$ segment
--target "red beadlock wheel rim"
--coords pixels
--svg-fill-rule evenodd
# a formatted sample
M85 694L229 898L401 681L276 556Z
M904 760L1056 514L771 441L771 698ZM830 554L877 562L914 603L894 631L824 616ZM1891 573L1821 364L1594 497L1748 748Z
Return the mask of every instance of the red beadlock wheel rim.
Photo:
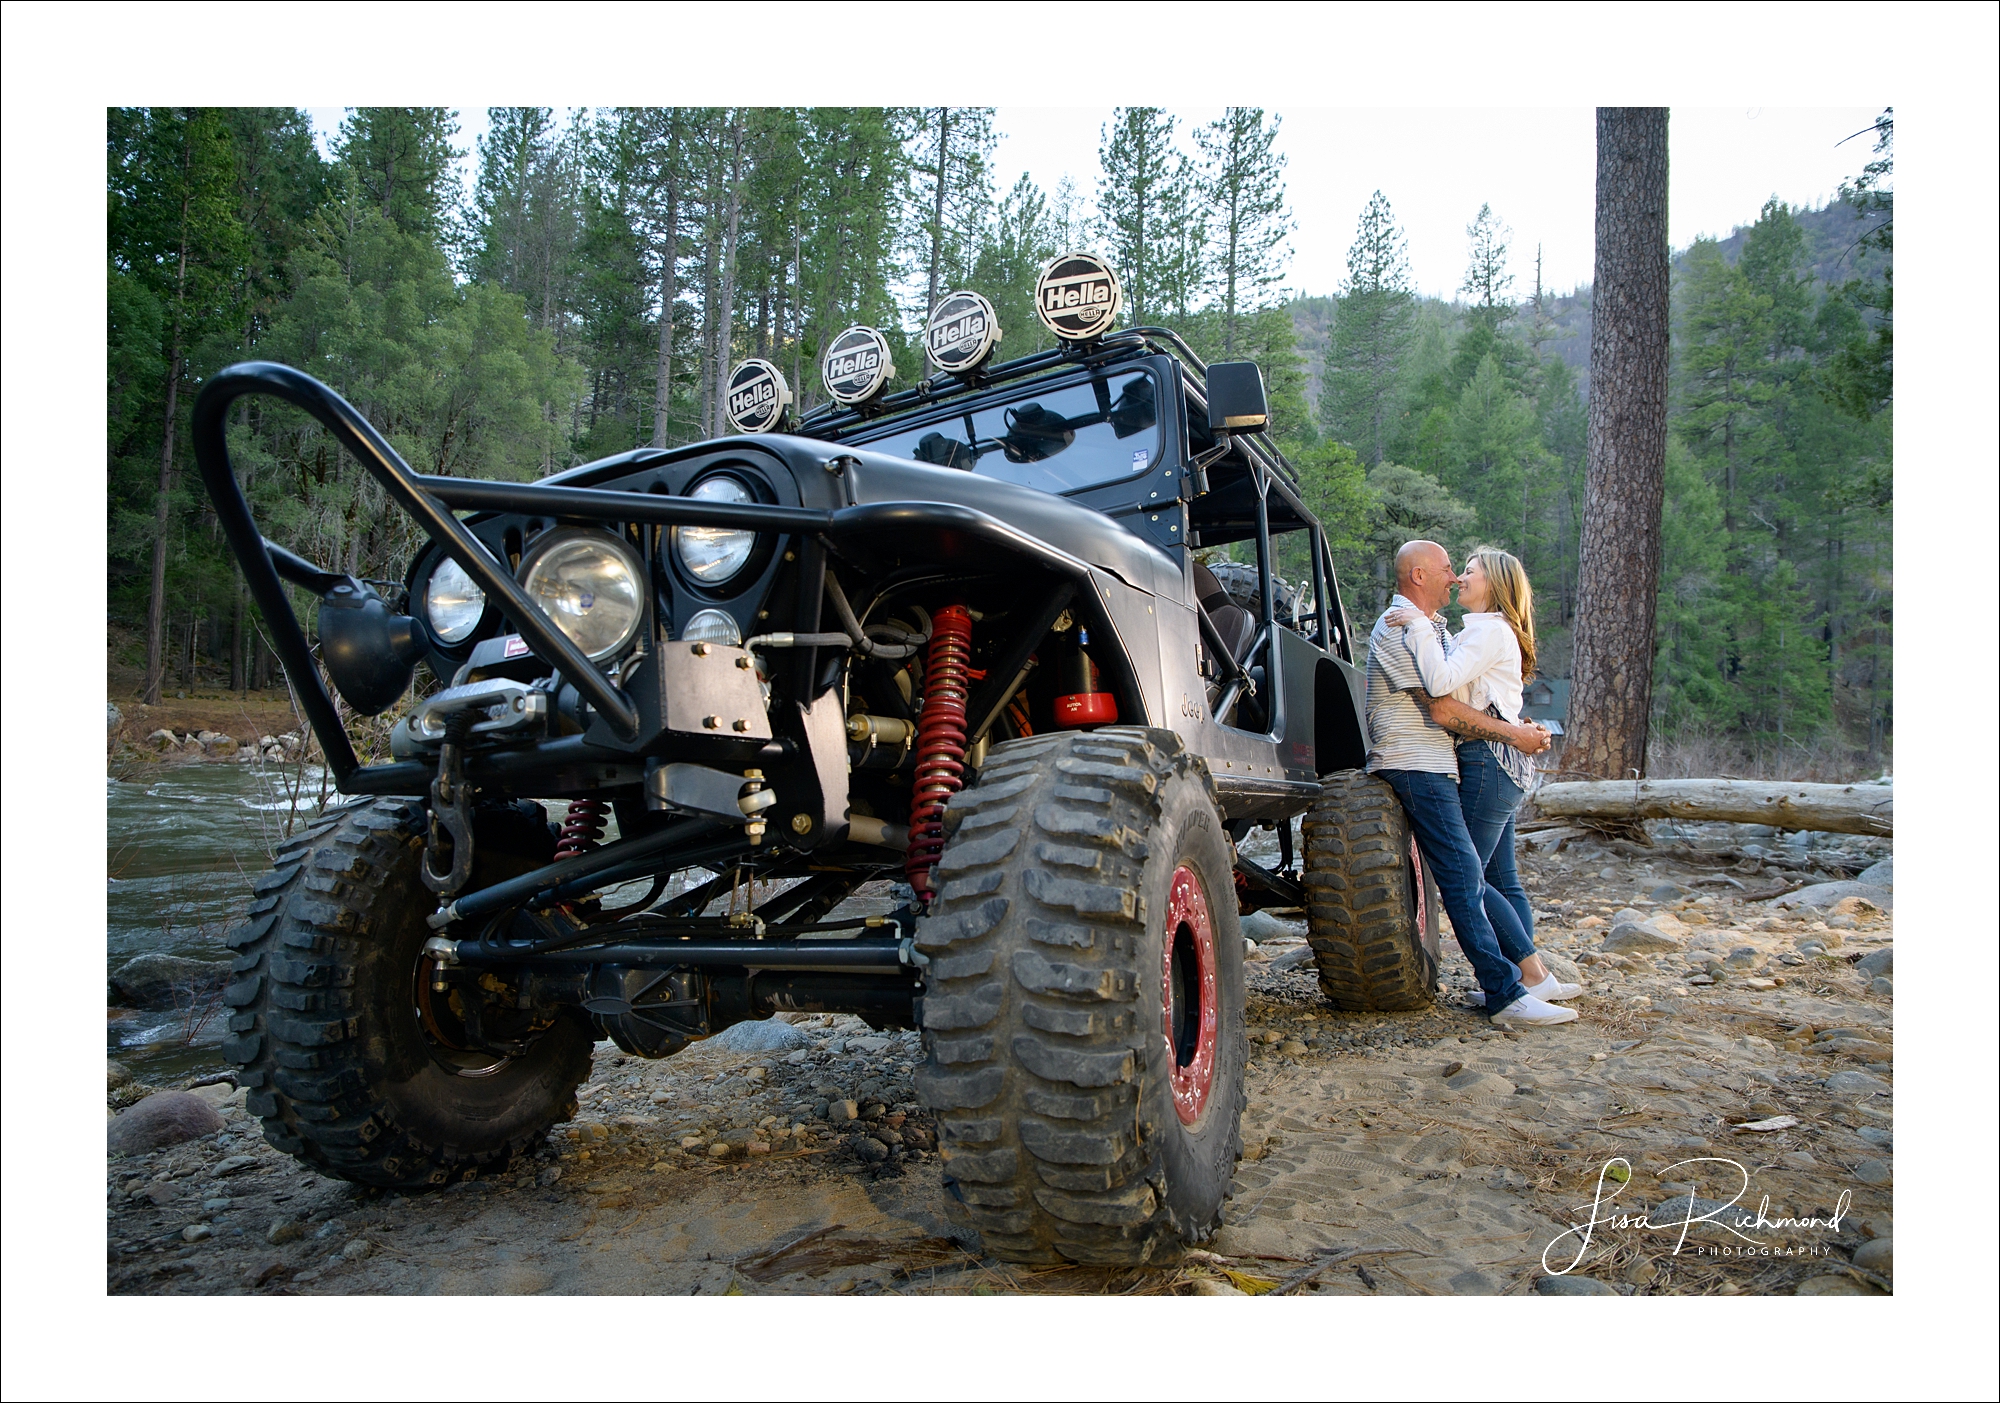
M1183 864L1173 873L1163 943L1163 1032L1168 1051L1171 1086L1176 1112L1183 1125L1194 1125L1202 1115L1213 1084L1219 1025L1218 988L1215 936L1206 897L1194 871Z

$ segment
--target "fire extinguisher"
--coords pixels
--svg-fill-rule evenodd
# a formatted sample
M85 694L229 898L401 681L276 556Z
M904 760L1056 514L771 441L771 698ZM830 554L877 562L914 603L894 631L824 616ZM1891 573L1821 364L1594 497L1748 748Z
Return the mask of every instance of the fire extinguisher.
M1087 628L1078 626L1075 644L1062 660L1058 674L1058 684L1062 691L1054 699L1053 710L1056 724L1060 727L1076 728L1114 723L1118 719L1115 695L1102 689L1100 670L1089 654L1090 637Z

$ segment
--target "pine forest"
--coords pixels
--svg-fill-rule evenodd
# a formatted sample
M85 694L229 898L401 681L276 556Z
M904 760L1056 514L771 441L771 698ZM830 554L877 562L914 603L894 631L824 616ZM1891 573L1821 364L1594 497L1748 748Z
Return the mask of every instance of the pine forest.
M494 108L462 181L456 113L432 108L352 108L324 156L304 111L279 108L129 108L107 113L109 660L113 700L284 687L194 471L187 416L204 378L239 359L281 360L324 380L352 402L419 472L527 481L639 445L672 446L727 433L721 390L734 362L754 354L779 365L805 409L824 398L817 362L830 337L859 322L887 333L903 386L926 374L918 328L938 297L964 287L989 297L1004 329L1003 359L1054 344L1032 311L1036 273L1054 253L1081 246L1111 259L1126 289L1125 323L1173 327L1203 358L1257 360L1271 394L1275 434L1330 533L1350 615L1362 623L1386 602L1391 552L1412 536L1516 551L1536 584L1543 673L1567 677L1585 477L1590 288L1546 288L1500 209L1465 210L1465 273L1451 301L1417 294L1396 209L1378 192L1359 216L1338 289L1306 297L1286 281L1293 242L1276 114L1242 107L1189 131L1161 108L1120 108L1101 132L1096 187L994 182L995 113L965 108ZM1819 753L1886 767L1891 753L1892 117L1862 139L1841 197L1818 210L1768 203L1730 236L1674 251L1669 435L1652 722L1658 737L1701 738L1742 762ZM239 408L232 449L264 533L310 558L368 578L401 577L415 529L311 419L261 399Z

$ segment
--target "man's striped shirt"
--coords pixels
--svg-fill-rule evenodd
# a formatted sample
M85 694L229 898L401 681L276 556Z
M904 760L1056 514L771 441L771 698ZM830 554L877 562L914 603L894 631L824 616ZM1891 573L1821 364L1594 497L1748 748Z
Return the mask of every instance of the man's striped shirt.
M1403 640L1403 631L1378 619L1371 633L1366 670L1367 771L1397 770L1439 773L1458 777L1454 735L1435 722L1418 699L1424 688L1414 656ZM1418 607L1399 594L1391 600L1390 609Z

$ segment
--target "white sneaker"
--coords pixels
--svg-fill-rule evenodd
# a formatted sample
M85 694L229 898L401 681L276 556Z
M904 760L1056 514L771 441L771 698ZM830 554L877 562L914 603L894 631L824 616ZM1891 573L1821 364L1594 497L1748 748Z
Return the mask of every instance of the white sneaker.
M1526 988L1526 993L1546 1002L1560 1002L1575 998L1582 993L1582 985L1561 982L1551 973L1540 984ZM1483 990L1473 989L1468 996L1471 1007L1485 1007L1486 996Z
M1577 1020L1578 1015L1575 1010L1547 1003L1531 994L1525 994L1493 1015L1493 1023L1503 1026L1552 1026Z

